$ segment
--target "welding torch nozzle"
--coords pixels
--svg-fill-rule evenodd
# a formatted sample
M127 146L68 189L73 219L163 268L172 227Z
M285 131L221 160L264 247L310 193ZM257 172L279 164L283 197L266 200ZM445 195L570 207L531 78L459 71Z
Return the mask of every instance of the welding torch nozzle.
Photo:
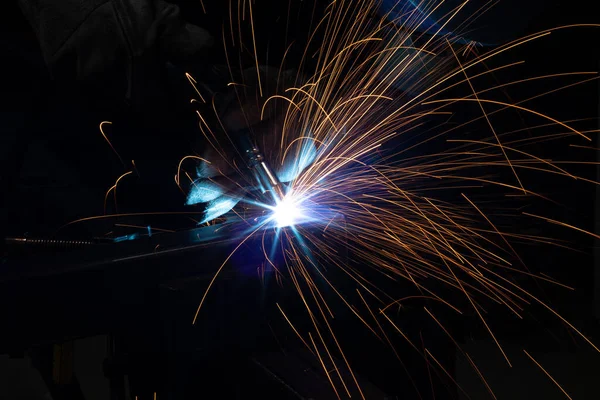
M241 151L246 158L249 167L252 171L254 177L257 184L263 193L270 192L276 203L284 199L285 193L284 188L282 184L275 173L268 164L259 148L252 143L248 134L239 135L239 145Z

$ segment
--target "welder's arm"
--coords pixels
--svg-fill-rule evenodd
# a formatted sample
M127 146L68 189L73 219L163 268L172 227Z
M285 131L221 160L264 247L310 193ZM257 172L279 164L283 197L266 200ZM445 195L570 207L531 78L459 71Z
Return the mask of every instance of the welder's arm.
M178 64L212 46L212 38L204 29L185 22L181 17L178 6L159 0L19 0L19 5L36 33L45 60L54 78L68 81L73 80L80 84L88 81L121 80L122 94L134 103L140 95L135 91L155 77L149 76L161 60Z

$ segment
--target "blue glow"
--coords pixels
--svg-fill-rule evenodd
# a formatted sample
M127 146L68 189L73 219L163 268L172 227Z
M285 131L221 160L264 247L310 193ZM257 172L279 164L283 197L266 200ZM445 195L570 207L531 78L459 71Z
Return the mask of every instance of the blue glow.
M186 200L186 204L189 205L208 202L213 200L223 194L223 188L217 184L209 180L197 180L192 186Z
M133 240L137 239L139 236L138 232L133 234L127 235L114 238L112 242L116 243Z
M240 197L227 197L223 196L219 198L210 202L206 208L204 218L199 223L204 223L212 220L228 212L240 201Z
M454 8L450 5L442 11L434 11L430 3L413 0L382 0L379 7L379 14L386 15L389 20L394 22L397 26L402 26L415 27L418 32L426 33L432 35L437 33L438 36L448 36L451 40L462 44L466 44L472 42L470 39L457 35L453 32L442 27L439 22L447 20L439 18L446 13L448 9ZM463 1L455 1L450 3L457 7ZM484 45L481 43L477 42L478 45Z
M304 140L298 157L287 157L277 174L281 182L287 183L297 178L303 170L313 162L317 155L317 148L312 140Z

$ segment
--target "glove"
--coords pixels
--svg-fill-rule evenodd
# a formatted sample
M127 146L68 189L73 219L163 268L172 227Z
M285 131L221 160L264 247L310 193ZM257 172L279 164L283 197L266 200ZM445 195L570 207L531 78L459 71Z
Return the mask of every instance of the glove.
M239 82L229 85L227 91L214 97L215 107L224 130L217 135L214 126L209 126L219 140L209 137L212 145L206 146L196 169L196 178L190 187L186 202L187 205L201 204L205 206L204 216L199 223L205 223L226 213L238 204L243 197L255 189L255 184L246 172L245 161L234 145L236 135L249 132L254 141L260 148L266 160L274 170L281 182L287 183L295 179L316 157L316 148L308 132L291 132L286 130L285 110L292 105L288 102L279 98L268 99L274 95L285 96L285 90L296 84L297 76L295 71L284 71L271 67L260 67L258 75L256 67L242 71Z

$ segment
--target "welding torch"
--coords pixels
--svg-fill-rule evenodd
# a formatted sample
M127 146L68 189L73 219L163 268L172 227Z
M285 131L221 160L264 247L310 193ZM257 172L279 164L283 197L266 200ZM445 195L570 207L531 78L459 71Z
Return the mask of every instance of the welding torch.
M234 143L238 146L238 150L242 155L251 171L256 185L259 187L263 194L269 192L273 198L275 205L279 204L285 197L285 188L278 178L274 171L270 166L259 148L251 139L249 132L243 131L234 136Z

